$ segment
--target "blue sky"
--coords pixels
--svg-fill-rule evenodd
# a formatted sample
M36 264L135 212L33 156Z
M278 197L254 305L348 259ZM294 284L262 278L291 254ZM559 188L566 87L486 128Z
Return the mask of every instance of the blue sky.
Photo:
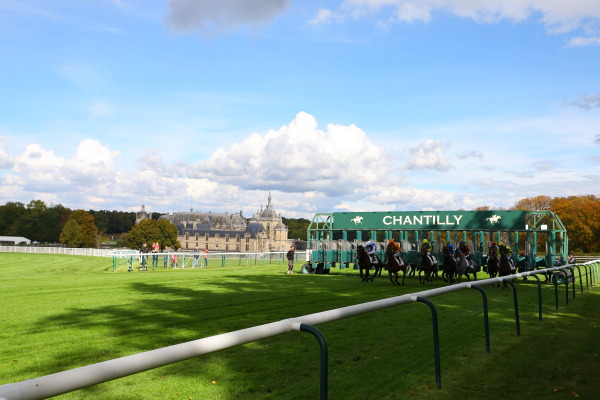
M0 202L41 200L77 209L137 211L143 202L149 211L164 212L189 210L243 212L248 217L265 204L270 190L275 208L285 217L311 217L315 212L473 209L479 206L507 208L523 197L600 194L600 2L583 0L318 0L84 0L0 0Z

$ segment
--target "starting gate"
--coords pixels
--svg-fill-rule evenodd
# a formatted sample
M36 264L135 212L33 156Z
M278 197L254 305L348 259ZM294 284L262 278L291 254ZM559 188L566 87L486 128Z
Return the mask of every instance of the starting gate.
M512 257L520 272L542 267L550 267L564 264L567 258L568 240L566 229L556 214L550 211L487 210L485 211L433 211L399 212L353 212L321 213L315 214L307 230L308 248L308 259L313 269L327 273L331 267L345 268L356 261L356 246L370 239L379 244L379 255L383 259L384 246L390 238L400 243L403 254L410 265L417 262L419 245L425 238L433 243L433 254L437 259L440 266L443 262L442 249L445 244L457 245L462 240L470 247L473 260L478 267L486 264L488 247L491 243L503 241L513 249Z

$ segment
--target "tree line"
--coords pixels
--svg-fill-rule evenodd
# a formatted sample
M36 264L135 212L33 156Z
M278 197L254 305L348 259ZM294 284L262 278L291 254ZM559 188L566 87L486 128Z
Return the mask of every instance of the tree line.
M39 243L63 243L72 247L96 247L111 234L123 237L121 245L134 248L140 245L143 240L155 240L171 247L177 247L172 238L176 233L176 229L161 225L157 221L161 214L153 212L153 219L143 225L135 225L135 212L80 210L72 210L61 205L49 205L39 200L34 200L29 203L9 202L0 207L0 236L22 236ZM541 211L551 211L558 215L568 232L570 249L577 252L588 253L600 253L600 198L595 195L579 196L560 197L538 196L521 199L512 206L510 210ZM306 240L307 230L310 220L302 218L283 218L283 222L288 228L288 238ZM490 210L489 206L481 206L475 210Z

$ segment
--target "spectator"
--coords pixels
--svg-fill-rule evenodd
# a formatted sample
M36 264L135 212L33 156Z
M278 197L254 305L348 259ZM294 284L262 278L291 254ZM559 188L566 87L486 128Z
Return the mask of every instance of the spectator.
M146 255L144 255L148 253L148 248L146 243L143 243L139 250L140 256L140 265L139 270L147 270L146 261Z
M193 251L194 253L192 267L196 267L198 263L199 257L199 251L198 247L195 247Z
M207 260L209 251L206 247L203 251L204 254L202 262L201 268L205 268L203 267L207 266Z
M169 246L167 246L163 249L163 253L165 253L163 260L164 268L168 268L168 264L169 258L168 254L170 249L169 250Z
M152 254L153 269L156 270L158 266L158 258L159 258L158 254L160 250L160 247L158 243L153 243L152 247L152 251L153 255Z
M293 273L293 269L295 256L294 246L291 246L287 253L288 267L287 274L291 274Z

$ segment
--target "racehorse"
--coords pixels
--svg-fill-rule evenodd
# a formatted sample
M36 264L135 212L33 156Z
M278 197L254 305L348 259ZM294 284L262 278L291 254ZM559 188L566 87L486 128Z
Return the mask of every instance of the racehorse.
M363 282L373 281L373 277L380 276L383 265L377 257L377 263L372 262L371 258L362 245L357 245L357 255L358 263L360 271L360 275ZM372 277L368 276L372 267L376 268ZM362 272L366 270L366 273Z
M454 283L454 277L457 272L457 265L456 260L453 255L449 251L447 246L444 246L443 251L444 257L442 275L443 281L451 284Z
M501 250L501 254L500 257L498 271L499 269L499 276L501 277L513 274L514 271L513 271L507 252ZM503 280L503 287L504 289L507 285Z
M421 245L420 255L419 272L419 280L423 285L426 281L432 284L433 280L432 275L434 271L434 267L433 263L431 259L427 254L428 250L426 245ZM423 271L423 278L420 276Z
M500 260L496 249L492 248L489 252L487 260L487 271L490 277L491 278L495 278L497 275L498 277ZM499 282L498 285L499 287Z
M399 277L398 275L399 271L402 271L403 277L401 285L405 284L406 273L408 268L408 264L404 258L400 254L395 252L393 244L388 243L385 250L386 262L385 266L388 271L388 273L390 280L394 286L401 284L398 281ZM394 275L394 278L391 276Z
M457 270L458 282L460 283L463 275L466 276L468 281L470 281L470 275L472 272L474 280L476 280L476 275L473 263L468 260L462 252L457 250L457 255L458 260L457 265Z

